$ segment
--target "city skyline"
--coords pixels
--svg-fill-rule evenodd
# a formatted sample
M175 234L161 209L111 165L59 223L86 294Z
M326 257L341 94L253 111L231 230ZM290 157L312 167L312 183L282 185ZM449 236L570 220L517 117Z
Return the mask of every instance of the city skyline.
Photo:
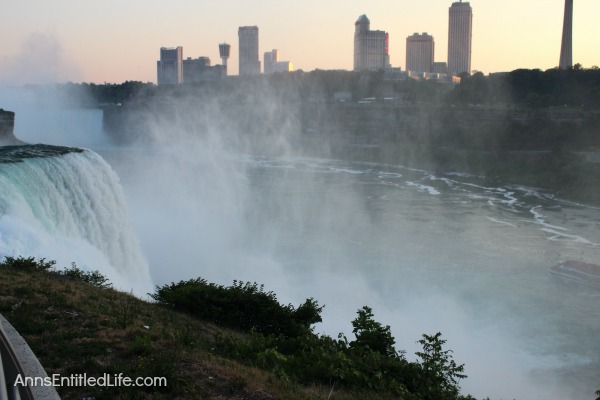
M295 70L334 69L352 70L354 23L359 15L367 14L375 28L389 32L389 52L391 66L405 69L406 37L415 32L428 32L439 43L435 57L438 62L447 59L448 11L453 1L433 0L403 4L387 1L369 5L332 0L324 4L311 0L298 4L282 4L273 0L257 0L251 3L234 2L230 0L208 5L186 0L180 0L167 4L152 1L132 0L125 4L114 0L81 2L29 0L6 5L0 18L0 34L7 38L0 49L0 84L44 83L69 81L102 83L134 80L155 82L157 51L162 47L184 47L184 57L209 57L215 65L220 61L218 44L225 42L232 44L228 75L238 75L238 45L237 31L239 26L258 26L260 30L259 54L272 49L284 49L287 59L293 60ZM535 68L546 69L558 66L557 54L560 50L564 11L564 0L483 2L472 0L473 15L473 39L471 68L485 73L509 71L519 68ZM581 63L585 68L600 64L600 28L594 19L600 12L600 3L596 0L579 0L574 10L573 31L573 63Z

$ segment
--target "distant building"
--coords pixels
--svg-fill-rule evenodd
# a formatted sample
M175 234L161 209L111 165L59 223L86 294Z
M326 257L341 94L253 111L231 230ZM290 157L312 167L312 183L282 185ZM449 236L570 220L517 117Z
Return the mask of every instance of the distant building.
M565 6L563 28L559 66L560 69L567 69L573 66L572 57L572 32L573 10L573 0L565 0Z
M447 74L447 63L445 62L434 62L433 65L433 73L443 74Z
M376 71L389 68L389 36L386 32L378 30L370 30L370 22L366 15L362 15L355 23L354 46L354 70L357 71L367 70Z
M186 60L183 60L183 83L194 83L198 82L219 80L226 75L225 69L226 67L219 65L211 66L211 60L207 57L201 57L194 59L188 57Z
M411 36L407 37L406 42L406 71L425 72L433 72L434 54L434 37L425 33L421 34L415 33Z
M259 31L257 26L245 26L243 27L239 27L238 31L239 45L239 75L259 75L261 71L259 56Z
M179 84L183 83L183 51L181 46L174 48L170 48L162 47L160 50L160 59L157 63L157 85L174 84Z
M448 47L448 74L456 76L462 73L470 74L471 68L471 54L472 32L472 9L469 2L461 2L454 2L449 9L449 24Z
M273 51L265 52L263 62L264 74L270 74L278 72L289 72L293 71L293 64L289 61L279 61L279 51L275 49L271 50Z

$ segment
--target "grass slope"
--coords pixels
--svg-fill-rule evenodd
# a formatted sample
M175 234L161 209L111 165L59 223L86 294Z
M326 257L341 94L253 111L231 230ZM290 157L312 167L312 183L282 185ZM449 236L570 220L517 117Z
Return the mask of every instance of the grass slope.
M326 387L305 387L281 381L264 371L217 356L211 350L216 333L239 335L154 303L143 301L131 295L108 288L100 288L45 271L0 268L0 311L25 339L39 359L49 375L56 374L63 376L87 373L88 377L122 373L130 377L167 377L168 387L129 388L123 387L56 387L62 399L103 398L129 399L133 398L156 399L251 399L255 400L278 399L370 399L369 393L345 393Z

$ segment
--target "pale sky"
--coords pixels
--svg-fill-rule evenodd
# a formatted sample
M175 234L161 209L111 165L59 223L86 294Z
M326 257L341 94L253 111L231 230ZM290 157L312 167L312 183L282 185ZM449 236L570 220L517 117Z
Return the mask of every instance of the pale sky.
M229 69L230 74L238 74L238 44L237 31L239 26L254 25L259 27L259 52L261 60L265 51L279 48L281 60L292 61L296 69L352 69L354 23L361 14L366 14L371 22L371 29L388 31L390 38L390 58L393 66L405 68L405 49L406 37L416 32L427 32L435 37L435 61L447 61L448 11L452 0L372 0L368 2L352 0L218 0L4 0L0 17L0 84L67 82L119 83L129 80L156 82L156 66L160 47L183 46L184 57L209 56L213 65L221 63L217 44L227 41L232 47ZM548 69L558 65L564 6L564 0L472 0L473 16L472 69L486 73L526 68ZM573 62L588 67L600 64L600 0L574 0Z

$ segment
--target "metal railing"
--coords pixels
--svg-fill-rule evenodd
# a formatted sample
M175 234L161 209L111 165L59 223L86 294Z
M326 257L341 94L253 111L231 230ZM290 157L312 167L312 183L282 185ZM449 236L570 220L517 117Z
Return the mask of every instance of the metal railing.
M0 400L19 400L23 399L34 400L61 400L56 391L52 386L34 385L14 385L20 378L23 382L32 381L36 378L46 378L47 374L25 341L5 318L0 313Z

